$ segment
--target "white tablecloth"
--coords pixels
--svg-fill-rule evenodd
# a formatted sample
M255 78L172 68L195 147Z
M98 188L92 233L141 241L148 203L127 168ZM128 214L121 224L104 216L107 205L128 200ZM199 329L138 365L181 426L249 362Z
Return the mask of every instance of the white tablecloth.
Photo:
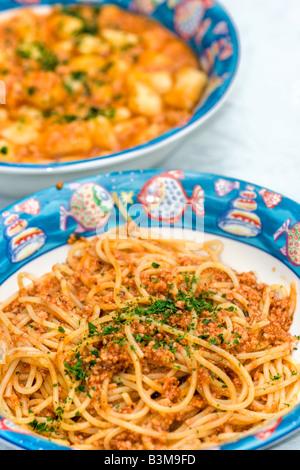
M220 111L185 143L185 147L180 149L164 162L160 167L173 169L194 170L240 178L280 192L300 202L300 61L299 57L300 45L300 0L221 0L235 21L240 32L242 51L242 59L237 82L227 102ZM300 449L300 433L273 448L282 450ZM0 197L0 209L15 201ZM0 450L9 448L6 444L0 442Z

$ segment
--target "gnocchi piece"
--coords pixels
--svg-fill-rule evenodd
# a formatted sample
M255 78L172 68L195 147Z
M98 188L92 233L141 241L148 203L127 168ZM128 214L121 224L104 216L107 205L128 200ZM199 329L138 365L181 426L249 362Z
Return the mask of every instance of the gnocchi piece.
M84 153L90 151L93 145L87 122L78 121L70 123L53 125L49 127L44 137L43 146L45 152L53 157L57 157L65 154Z
M132 142L132 145L136 146L141 144L147 141L149 141L155 138L160 134L162 133L162 129L160 125L154 123L137 133L136 134Z
M0 122L2 121L6 121L8 118L8 114L6 109L2 108L0 108Z
M140 54L138 61L138 65L139 65L145 68L145 70L151 71L155 70L159 70L167 68L172 68L172 62L171 58L166 55L159 52L147 49Z
M5 79L5 84L6 92L5 96L6 104L6 109L10 111L16 109L20 104L24 102L23 91L22 83L16 81L14 76L12 75Z
M186 54L186 46L183 42L177 41L168 41L164 48L161 50L163 54L169 57L173 64L172 70L177 71L184 67L189 67L194 69L198 69L198 62L197 57L193 54Z
M196 105L204 90L207 84L207 77L205 73L197 69L189 67L182 67L177 73L175 79L175 84L173 88L164 96L166 103L170 105L178 108L190 110Z
M69 65L73 70L82 70L94 75L99 73L99 69L100 71L106 64L106 60L102 57L96 56L92 54L87 54L85 55L77 56L70 60Z
M8 57L7 56L7 55L4 50L0 49L0 65L4 67L6 66Z
M73 16L62 14L56 14L49 19L49 26L53 32L53 34L61 39L67 39L79 31L83 28L83 21L79 18Z
M36 128L40 128L42 124L43 120L43 117L41 111L36 108L24 105L20 107L17 111L17 116L21 118L29 119Z
M39 47L37 43L31 41L27 40L23 40L19 43L17 51L18 56L24 58L28 59L39 60L41 56L41 52Z
M114 119L113 117L114 122L118 122L123 121L130 118L131 117L131 113L129 109L125 107L119 107L115 109Z
M114 130L120 142L127 144L129 141L131 146L135 135L144 129L149 125L148 119L144 116L136 116L138 117L133 117L129 119L125 120L119 122L114 125Z
M4 139L1 139L0 137L0 160L3 160L8 161L13 160L15 153L14 145L10 142Z
M66 97L66 91L63 87L60 77L53 72L47 72L42 70L40 71L28 72L23 81L23 91L26 102L38 108L47 109L52 108L64 101Z
M40 29L38 29L38 25L36 21L35 15L33 13L30 9L24 9L23 12L22 19L16 19L14 24L15 30L15 34L21 38L26 37L28 41L29 40L34 40L38 31L40 34Z
M98 147L108 150L118 150L118 144L114 130L113 126L108 119L103 116L98 116L89 122L89 126L94 144Z
M155 24L150 27L149 30L145 30L143 33L143 42L147 47L148 48L157 51L161 51L165 44L169 39L169 31L161 28Z
M144 115L149 117L159 115L162 111L162 100L158 93L146 85L138 82L131 85L131 95L128 102L130 110L134 113Z
M172 77L170 73L165 71L153 71L155 72L148 73L146 77L146 83L150 86L157 92L160 94L164 94L171 90L173 83Z
M83 35L78 39L77 46L78 51L82 54L90 54L97 53L103 55L107 55L110 51L110 47L108 43L104 41L99 38L92 35L86 34L87 35Z
M157 24L153 22L150 23L149 18L138 14L134 14L129 11L120 8L114 5L107 5L102 8L99 17L99 26L100 30L107 28L113 28L141 35L149 28L154 24ZM142 0L136 0L139 2Z
M10 142L17 145L26 145L30 144L34 142L38 139L38 133L34 123L28 121L23 118L19 121L13 123L1 130L1 135Z
M63 85L67 92L71 94L74 93L78 93L82 91L84 87L84 86L81 80L77 80L75 79L71 76L67 76L64 82L63 81Z
M59 56L62 56L69 55L72 53L74 46L74 41L67 39L66 40L60 41L55 44L54 43L53 49L55 53Z
M140 40L138 36L135 34L119 30L106 28L101 31L101 34L104 39L113 47L119 49L126 47L130 47L135 45L139 43Z
M155 91L161 95L168 92L172 88L173 84L172 75L168 72L164 71L160 71L146 72L139 69L134 69L127 75L127 81L129 85L134 86L135 82L141 82L150 87Z
M118 78L123 75L127 74L130 68L130 65L124 60L113 57L112 56L112 60L107 62L105 67L103 68L106 69L107 67L107 72L108 76L112 79Z
M112 97L113 92L112 91L111 87L109 85L105 85L97 86L97 84L91 86L91 90L93 95L94 102L101 106L108 105Z

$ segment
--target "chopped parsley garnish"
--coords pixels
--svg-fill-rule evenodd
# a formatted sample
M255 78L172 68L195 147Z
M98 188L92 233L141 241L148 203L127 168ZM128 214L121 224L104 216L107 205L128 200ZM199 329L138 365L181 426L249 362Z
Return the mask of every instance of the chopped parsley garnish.
M81 81L85 80L87 76L87 72L86 71L78 70L76 71L72 71L71 74L72 79L79 81Z
M100 72L105 73L111 68L113 67L114 63L115 62L111 61L109 62L104 66L100 69Z
M59 122L62 123L69 123L73 122L79 118L75 115L64 115L60 117Z
M88 322L88 326L89 336L93 336L97 331L97 327L93 324L94 323Z
M279 374L278 374L274 376L271 376L270 374L270 379L273 381L279 380L283 377Z
M81 20L82 24L81 28L74 32L74 35L87 34L96 35L98 32L98 25L96 20L96 16L92 18L94 19L89 20L87 19L83 16L78 8L71 7L67 6L63 6L61 10L64 15L69 15Z
M218 340L215 338L210 338L209 341L210 346L211 345L215 345L218 344Z
M84 381L88 376L82 367L83 367L83 360L81 359L77 359L77 361L74 366L70 366L65 360L64 365L66 369L66 372L73 374L74 374L76 380L80 381Z
M107 118L109 119L113 119L115 115L115 109L113 108L104 109L93 106L91 106L87 114L84 118L84 120L87 120L95 118L98 116L102 116Z
M6 146L2 146L0 149L0 153L3 155L7 155L8 153L8 147Z
M158 269L160 266L160 264L158 264L154 262L153 261L152 266L154 269Z
M49 426L45 423L43 422L39 423L36 418L32 422L28 423L28 427L29 426L36 432L41 434L46 432L47 433L51 433L55 432L55 430L54 426Z
M63 82L62 87L63 85L63 88L68 92L66 93L72 94L74 91L72 87L69 83Z
M27 90L28 94L29 95L31 96L35 94L37 90L37 87L33 86L29 86Z
M113 333L118 331L120 329L117 327L115 327L111 325L106 325L108 326L105 326L102 332L102 335L109 335Z
M57 55L51 50L46 47L43 43L38 41L29 42L21 42L16 50L16 54L24 59L32 59L37 61L40 65L42 70L49 71L54 71L58 65L59 61Z

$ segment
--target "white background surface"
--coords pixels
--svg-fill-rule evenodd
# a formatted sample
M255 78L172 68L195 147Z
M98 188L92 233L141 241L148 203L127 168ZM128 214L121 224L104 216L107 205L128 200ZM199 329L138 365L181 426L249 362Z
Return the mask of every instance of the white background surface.
M221 0L232 16L240 32L242 55L240 70L236 84L227 102L219 112L197 132L192 135L178 151L161 164L162 168L193 170L240 178L277 191L295 200L300 203L300 59L300 0ZM300 432L295 435L272 449L284 450L300 449ZM0 197L0 209L15 201ZM8 445L0 443L0 450L8 449Z

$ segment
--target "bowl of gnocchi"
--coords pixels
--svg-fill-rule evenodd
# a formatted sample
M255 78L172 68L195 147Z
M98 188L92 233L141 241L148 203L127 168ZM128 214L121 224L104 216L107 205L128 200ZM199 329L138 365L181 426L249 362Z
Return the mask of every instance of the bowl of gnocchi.
M123 0L88 4L84 1L56 3L42 0L8 0L1 3L0 18L0 192L9 196L22 196L59 182L110 171L149 167L157 165L218 109L228 95L237 73L239 61L239 42L235 26L225 10L212 0Z

